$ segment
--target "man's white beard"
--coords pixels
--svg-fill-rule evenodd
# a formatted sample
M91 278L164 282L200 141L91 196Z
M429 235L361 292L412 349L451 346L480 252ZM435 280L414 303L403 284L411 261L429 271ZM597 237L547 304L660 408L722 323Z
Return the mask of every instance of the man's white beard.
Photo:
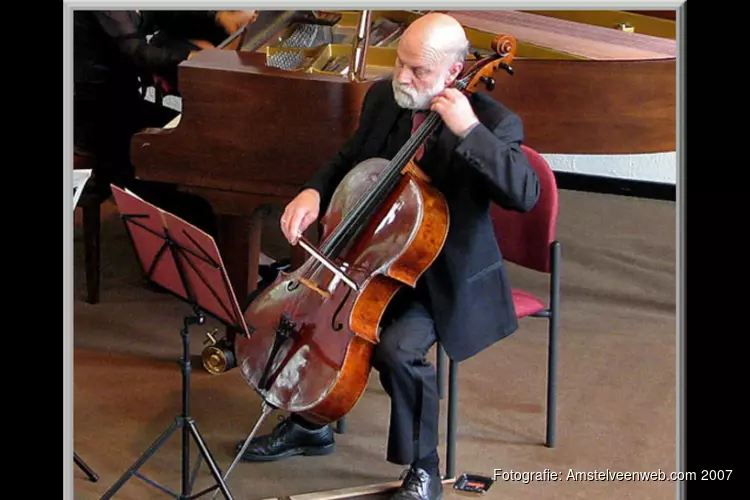
M394 78L392 84L393 92L395 101L400 107L414 110L425 109L429 109L432 99L437 95L444 90L443 80L439 78L433 87L424 92L419 92L411 86L399 84Z

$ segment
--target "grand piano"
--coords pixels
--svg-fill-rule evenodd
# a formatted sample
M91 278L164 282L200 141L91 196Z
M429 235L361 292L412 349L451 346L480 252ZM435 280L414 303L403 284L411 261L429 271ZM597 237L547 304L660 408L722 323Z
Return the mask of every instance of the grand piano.
M241 301L257 286L262 220L269 206L287 204L303 184L355 130L364 94L375 81L388 76L393 66L400 32L424 11L262 11L256 21L229 37L217 50L204 50L178 67L178 82L183 114L163 128L144 130L133 137L131 152L138 178L179 184L180 189L206 197L219 217L218 243L237 297ZM488 54L495 34L512 34L518 41L513 76L498 74L495 88L487 92L519 113L526 123L526 144L543 153L629 154L674 151L676 139L676 58L675 21L668 16L622 11L450 11L466 29L476 55ZM229 328L225 336L204 351L204 367L213 374L232 367L231 347L235 330ZM305 257L295 250L295 264Z

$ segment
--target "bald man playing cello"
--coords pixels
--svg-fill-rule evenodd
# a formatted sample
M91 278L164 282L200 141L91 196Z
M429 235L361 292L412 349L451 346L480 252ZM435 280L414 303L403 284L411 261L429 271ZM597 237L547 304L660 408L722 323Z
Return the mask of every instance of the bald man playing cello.
M427 145L419 164L446 199L450 213L450 229L442 252L413 289L405 286L389 305L371 361L391 402L386 460L409 468L393 500L435 500L443 497L437 448L439 403L436 372L425 356L438 339L449 357L461 362L516 331L517 324L508 277L490 219L491 203L520 212L531 210L539 196L539 181L520 147L523 140L523 125L518 115L480 92L467 97L451 86L461 72L470 47L462 26L454 18L433 12L414 21L403 34L397 49L397 58L392 78L373 84L365 98L357 131L326 165L321 168L286 207L280 221L282 231L291 244L324 212L337 186L350 169L366 159L376 157L392 159L410 137L414 115L431 109L439 114L443 122ZM270 434L253 439L242 456L243 461L270 461L298 455L326 455L336 449L331 426L320 427L294 414L277 425Z

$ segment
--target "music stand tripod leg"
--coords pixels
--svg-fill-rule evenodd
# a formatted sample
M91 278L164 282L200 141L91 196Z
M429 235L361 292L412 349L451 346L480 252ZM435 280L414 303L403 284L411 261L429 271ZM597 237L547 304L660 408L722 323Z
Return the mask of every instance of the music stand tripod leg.
M97 482L99 478L98 474L96 474L74 451L74 463L85 473L89 480L93 482Z
M153 443L139 458L110 488L100 499L105 500L111 498L133 475L143 479L143 476L139 475L138 471L176 430L176 429L182 425L178 417L173 422ZM157 485L161 490L163 488Z
M226 500L233 500L219 469L189 412L190 400L190 375L191 369L189 339L189 326L193 324L204 324L205 317L197 306L193 306L194 315L185 317L181 334L183 346L183 355L181 360L182 372L182 412L164 432L114 485L102 496L101 500L109 499L131 478L135 476L178 499L197 498L218 487ZM182 494L178 495L161 485L141 475L138 471L178 428L183 428L182 441ZM191 495L192 486L189 470L189 440L190 436L195 440L201 455L206 462L217 484L199 494Z

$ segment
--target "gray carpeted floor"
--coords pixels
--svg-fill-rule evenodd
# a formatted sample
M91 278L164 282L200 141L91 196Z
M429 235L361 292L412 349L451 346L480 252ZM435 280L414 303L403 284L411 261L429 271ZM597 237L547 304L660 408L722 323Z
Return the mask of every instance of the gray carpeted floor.
M460 397L457 471L492 475L495 469L535 474L549 469L563 475L559 481L525 481L520 477L500 477L485 498L520 499L673 499L677 483L656 480L568 479L567 473L675 471L676 440L675 203L562 191L558 237L563 242L562 308L558 397L557 447L544 448L546 329L545 320L525 319L516 334L460 365ZM104 216L102 238L102 302L93 306L83 302L83 251L79 224L75 233L74 374L74 449L100 476L99 482L90 483L78 468L74 468L75 499L98 499L172 422L180 409L180 330L187 305L141 287L137 264L121 222L111 208ZM338 452L324 457L291 459L274 464L238 464L228 481L235 498L260 499L359 486L396 480L402 468L384 462L388 400L373 374L368 392L349 417L347 434L337 436ZM220 467L225 470L233 459L235 443L250 432L260 412L259 401L236 370L214 377L194 365L191 404L196 423ZM142 473L177 492L180 488L180 433L176 433L144 467ZM128 499L167 498L166 494L132 477L114 498ZM546 278L511 266L515 286L545 294ZM191 352L199 355L206 332L219 324L212 321L191 331ZM204 463L194 491L214 484ZM276 259L283 249L270 238L264 251ZM261 427L263 433L276 423L276 413ZM269 220L268 231L276 231L277 221ZM446 498L463 497L449 488ZM192 445L192 462L198 453Z

